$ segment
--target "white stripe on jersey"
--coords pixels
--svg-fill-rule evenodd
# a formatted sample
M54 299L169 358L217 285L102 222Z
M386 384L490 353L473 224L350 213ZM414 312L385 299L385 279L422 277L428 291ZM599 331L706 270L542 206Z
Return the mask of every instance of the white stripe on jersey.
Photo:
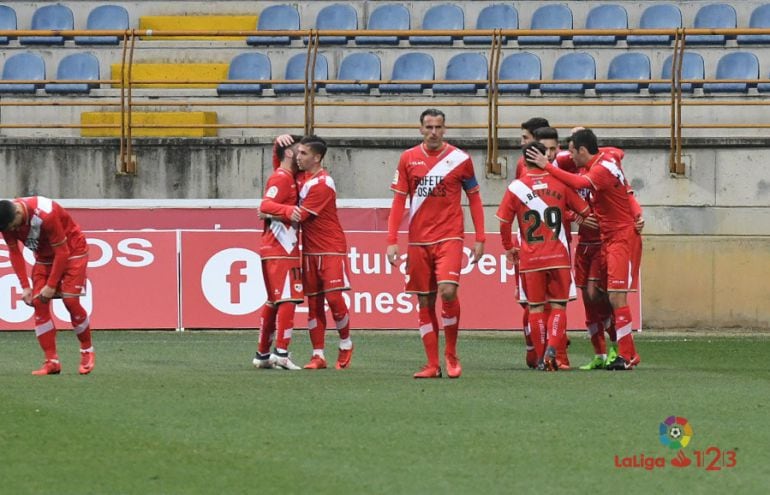
M541 219L545 219L545 210L549 207L542 199L535 195L533 191L525 184L520 180L514 180L509 186L508 188L513 194L519 198L521 202L529 208L538 212ZM559 240L567 251L568 253L570 252L565 233L564 228L559 228Z
M619 166L614 161L606 160L602 160L598 163L609 171L613 176L617 178L621 185L625 185L626 181L623 173Z
M46 197L42 196L37 196L37 209L39 209L46 213L51 213L53 208L53 204L52 200Z
M288 254L292 253L298 242L297 231L293 226L286 227L284 223L278 220L274 220L270 222L270 229L276 239Z
M469 155L459 149L455 149L433 167L425 177L438 177L443 179L453 170L468 159ZM433 188L432 186L429 191L423 196L412 197L410 207L410 223L423 203L432 192Z

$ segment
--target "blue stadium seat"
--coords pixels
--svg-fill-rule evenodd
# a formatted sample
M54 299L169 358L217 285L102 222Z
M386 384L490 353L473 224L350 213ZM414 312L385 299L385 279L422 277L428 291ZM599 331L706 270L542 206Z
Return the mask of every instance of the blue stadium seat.
M119 5L103 5L95 8L89 13L86 24L86 30L127 30L129 27L129 18L128 13L124 7ZM76 44L85 45L98 45L102 44L113 45L117 45L120 41L117 36L75 36L74 40Z
M737 24L737 17L735 9L731 6L726 4L710 4L700 8L696 14L692 28L736 28ZM724 45L727 37L724 35L686 35L686 45L706 45L711 44L720 45Z
M31 30L74 30L74 19L72 11L66 6L59 4L54 4L41 7L34 12L31 23ZM60 36L44 36L40 37L26 36L22 36L19 40L21 44L54 45L60 45L64 44L64 37Z
M758 7L752 11L749 22L749 28L770 28L770 4L766 4ZM766 35L737 35L737 44L770 44L770 35L764 34Z
M391 83L381 84L379 88L381 93L422 93L424 89L428 88L432 85L435 78L435 65L433 57L429 54L417 52L413 52L400 55L394 64L391 80L423 80L427 82L423 83Z
M676 5L670 4L657 4L646 8L643 12L640 21L639 28L644 29L682 28L682 15L680 10ZM627 38L627 45L669 45L674 35L629 35Z
M271 63L267 56L261 53L246 53L235 56L231 61L228 70L227 81L245 80L269 80L272 78ZM217 94L244 94L261 95L264 89L270 86L269 84L253 83L220 83L217 88Z
M486 87L488 80L487 58L484 55L476 53L461 53L452 57L448 62L444 79L447 80L476 80L480 82L476 83L440 83L434 84L433 89L434 94L439 93L476 93L477 89L482 89Z
M411 25L409 9L399 4L387 4L375 8L369 16L366 30L409 30ZM355 40L357 44L362 45L377 44L398 45L399 41L399 36L356 36Z
M89 80L98 81L100 76L99 61L93 54L85 52L81 52L68 55L59 62L56 79L60 81L65 80ZM64 93L89 93L92 88L97 88L100 83L48 83L44 86L47 93L63 94Z
M45 65L43 60L39 55L29 52L24 52L9 57L5 62L2 74L2 80L45 80ZM37 85L33 83L21 83L17 84L0 84L0 93L35 93L36 89L43 85Z
M573 19L571 10L565 5L555 4L540 6L533 14L530 27L534 30L551 29L573 29ZM534 45L538 44L553 45L557 45L561 44L563 38L560 36L519 36L518 41L519 45Z
M561 56L554 65L553 80L586 80L586 83L545 83L541 84L541 92L546 93L582 93L593 86L596 76L595 59L590 55L583 52L574 52Z
M425 30L460 30L464 29L464 14L461 8L452 4L443 4L432 7L426 12L420 29ZM409 40L411 44L415 45L436 44L451 45L453 40L452 36L410 36Z
M650 61L647 55L640 53L622 53L611 60L608 71L607 79L638 79L640 83L596 83L595 90L597 94L608 93L638 93L642 88L647 86L651 77Z
M479 14L476 25L476 29L518 29L518 12L514 7L506 4L496 4L485 7ZM465 44L491 44L492 36L465 36L463 40ZM505 43L508 41L508 37L503 35L502 42Z
M348 4L334 4L323 8L317 15L315 29L320 30L354 30L358 29L358 22L356 10ZM347 44L348 38L344 36L319 36L319 44ZM307 43L307 37L303 40Z
M298 11L294 6L288 5L273 5L260 12L257 24L257 31L272 30L300 30L300 19ZM288 36L249 36L247 39L247 44L252 45L289 45L292 39Z
M307 55L304 53L300 53L291 57L288 62L286 67L284 80L304 80L306 72L306 65ZM328 62L324 55L319 53L316 57L314 71L314 80L328 80ZM277 94L302 93L305 91L305 85L301 83L282 83L273 85L274 92ZM315 83L316 90L323 87L325 83ZM308 74L308 83L311 80L309 71Z
M621 5L609 4L597 6L590 10L587 16L585 29L628 29L628 18L626 10ZM577 35L573 37L573 44L577 46L582 45L615 45L617 41L618 37L614 35Z
M367 52L365 53L353 53L346 56L340 64L337 76L337 80L379 81L381 78L381 63L379 57L372 53ZM378 83L334 83L327 85L326 89L327 93L368 93L370 89L378 86Z
M705 75L704 64L704 59L700 54L692 52L684 52L682 61L681 80L704 79ZM651 83L649 86L649 93L671 93L671 83ZM661 79L672 79L672 74L673 56L668 56L664 62L661 74ZM682 93L692 93L696 87L701 87L703 83L682 83Z
M502 60L499 70L499 80L528 80L539 81L542 77L540 58L533 54L528 52L518 52L507 56ZM501 93L529 93L532 89L536 89L540 83L500 83L497 90Z
M747 52L731 52L721 57L718 62L716 72L715 79L740 79L755 80L759 78L759 62L757 57L753 53ZM747 92L750 87L756 85L756 82L750 82L712 83L704 83L703 87L704 93L725 92L736 93Z
M15 11L10 7L4 5L0 5L0 30L17 30L17 20ZM0 36L0 44L8 44L10 38L6 36Z

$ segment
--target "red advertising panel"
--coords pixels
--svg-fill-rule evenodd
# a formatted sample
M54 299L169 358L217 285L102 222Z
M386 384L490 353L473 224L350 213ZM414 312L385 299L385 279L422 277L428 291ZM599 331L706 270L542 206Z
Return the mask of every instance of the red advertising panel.
M93 329L139 329L178 328L178 281L176 232L86 232L90 248L87 278L87 294L82 297L82 303L89 314ZM6 246L0 237L0 330L34 329L33 309L21 302L21 287L11 267ZM61 300L54 300L52 310L58 328L70 329L69 316ZM24 248L29 274L34 258L32 252Z

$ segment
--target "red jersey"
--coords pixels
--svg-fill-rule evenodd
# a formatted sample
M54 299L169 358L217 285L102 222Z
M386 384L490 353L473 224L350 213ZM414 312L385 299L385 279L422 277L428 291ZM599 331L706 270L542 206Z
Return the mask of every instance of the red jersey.
M589 210L589 205L573 190L553 177L541 172L530 171L529 173L514 181L507 188L496 215L501 222L501 230L508 229L508 236L503 233L504 237L509 237L512 222L516 217L519 226L521 247L519 256L521 272L559 268L569 268L571 264L569 244L563 222L564 213L568 208L584 216Z
M335 185L332 178L325 169L321 169L312 176L306 174L299 193L299 205L301 209L310 214L302 223L303 253L308 254L347 254L346 238L337 214Z
M559 151L553 162L554 165L571 173L577 173L577 168L571 158L571 154L567 151ZM515 178L517 179L527 174L529 170L526 163L525 157L521 155L518 160L516 166Z
M263 259L276 258L299 258L298 238L299 234L298 226L287 221L283 221L276 218L264 221L264 227L260 249L260 255ZM262 201L261 210L266 213L275 214L270 208L274 202L283 205L296 205L298 198L297 186L292 173L279 167L269 178L265 186L265 191Z
M427 150L422 143L402 153L395 176L391 185L391 190L396 193L408 195L410 199L409 226L409 244L432 244L450 239L464 239L464 217L461 205L461 192L464 190L468 196L479 191L472 161L467 153L449 144L436 151Z

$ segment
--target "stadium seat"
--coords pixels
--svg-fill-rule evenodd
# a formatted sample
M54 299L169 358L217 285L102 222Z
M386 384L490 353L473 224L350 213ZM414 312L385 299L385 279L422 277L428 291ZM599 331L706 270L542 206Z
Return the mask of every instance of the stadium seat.
M379 88L381 93L422 93L423 90L431 86L435 77L435 65L433 57L429 54L417 52L402 54L394 63L391 80L423 80L427 83L391 83L381 84Z
M587 16L585 29L628 29L628 16L626 11L622 6L613 4L606 4L597 6L590 10ZM577 35L573 37L573 44L577 46L582 45L615 45L619 36L611 35Z
M573 29L573 22L572 11L565 5L555 4L540 6L533 14L531 22L530 28L534 30L553 29ZM561 44L563 38L560 36L519 36L518 41L519 45L557 45Z
M651 77L650 61L647 55L640 53L622 53L611 60L608 71L607 79L638 79L641 83L597 83L595 87L596 93L638 93L642 88L647 86Z
M68 55L59 62L56 78L58 80L89 80L98 81L100 76L99 61L93 54L85 52L81 52ZM44 87L46 92L58 94L67 93L89 93L92 88L97 88L100 84L98 83L47 83Z
M103 5L95 8L89 13L86 24L86 30L127 30L129 27L129 18L128 13L124 7L119 5ZM74 40L76 44L85 45L97 45L101 44L116 45L120 42L118 36L75 36Z
M10 7L4 5L0 5L0 30L17 30L17 20L15 11ZM6 36L0 36L0 45L8 44L10 38Z
M72 11L66 6L59 4L54 4L41 7L34 12L31 23L31 30L74 30L74 19ZM43 36L39 37L29 36L22 36L19 40L21 44L52 45L60 45L64 44L64 36Z
M596 76L595 59L590 55L583 52L574 52L561 56L554 65L553 80L584 80L592 82L580 83L545 83L541 84L541 92L546 93L583 93L585 89L592 87Z
M354 30L358 29L358 22L356 10L348 4L334 4L323 8L317 15L315 29L320 30ZM347 44L348 38L344 36L319 36L319 44ZM307 43L307 37L303 40Z
M337 76L337 80L378 81L381 79L381 63L379 57L372 53L367 52L365 53L353 53L346 56L340 64ZM327 85L326 90L329 93L368 93L371 88L377 87L378 83L335 83Z
M369 30L409 30L411 25L409 10L402 5L396 4L385 4L374 9L369 16L366 29ZM360 45L380 44L393 45L398 45L399 41L399 36L355 36L356 43Z
M434 84L433 89L434 94L439 93L476 93L477 89L482 89L486 87L488 80L487 58L484 55L476 53L461 53L452 57L448 62L444 79L447 80L476 80L480 82L476 83L440 83Z
M286 67L284 80L304 80L306 72L306 65L307 55L304 53L300 53L291 57L288 62ZM328 62L324 55L319 53L316 57L314 71L314 80L328 80ZM274 84L273 89L276 94L303 93L305 90L305 84L299 83L284 83L280 84ZM314 83L316 91L325 85L322 83ZM307 81L311 81L310 76Z
M535 55L528 52L518 52L507 56L502 60L499 70L499 80L528 80L539 81L541 78L541 60ZM500 83L497 90L501 93L529 93L532 89L536 89L540 83Z
M705 75L704 64L704 60L701 54L690 52L683 53L681 76L682 80L704 79ZM671 93L671 83L651 83L649 86L649 93ZM673 56L668 56L664 62L661 74L661 79L671 79L672 75ZM697 84L693 83L682 83L682 92L691 93L697 87L701 87L702 83Z
M751 14L748 28L770 28L770 4L765 4L754 9ZM770 35L764 34L758 35L737 35L737 44L770 44Z
M757 56L749 52L730 52L720 58L717 64L715 79L740 79L755 80L759 78L759 62ZM750 82L708 83L704 83L703 87L704 93L725 92L736 93L747 92L750 87L756 85L756 82Z
M464 29L464 14L462 9L456 5L450 4L443 4L432 7L426 12L420 29L425 30L460 30ZM410 44L417 45L434 44L451 45L453 41L452 36L409 36Z
M267 56L261 53L244 53L233 58L228 68L227 81L244 80L268 80L272 79L271 64ZM238 84L226 83L220 83L217 87L217 94L246 94L261 95L263 90L270 85L255 83L242 83Z
M476 25L476 29L518 29L518 11L512 6L504 4L495 4L485 7L479 14ZM491 44L492 36L465 36L463 40L465 44ZM503 35L502 42L505 43L508 41L508 37Z
M736 28L737 24L737 17L735 9L731 6L726 4L710 4L700 8L696 14L692 28ZM686 45L706 45L710 44L719 45L724 45L727 37L724 35L686 35Z
M264 9L259 14L259 18L257 22L257 31L270 30L300 30L300 19L298 11L294 6L288 5L274 5ZM249 36L247 39L247 44L252 45L289 45L292 39L288 36Z
M682 27L682 15L680 10L676 5L670 4L657 4L649 7L644 10L641 17L639 27L641 29L660 29L669 28L673 29ZM627 45L669 45L674 35L629 35L627 38Z
M29 52L24 52L12 56L6 59L3 69L2 76L2 80L45 80L45 64L43 60L39 55ZM37 85L33 83L21 83L17 84L0 84L0 93L35 93L36 89L43 85Z

